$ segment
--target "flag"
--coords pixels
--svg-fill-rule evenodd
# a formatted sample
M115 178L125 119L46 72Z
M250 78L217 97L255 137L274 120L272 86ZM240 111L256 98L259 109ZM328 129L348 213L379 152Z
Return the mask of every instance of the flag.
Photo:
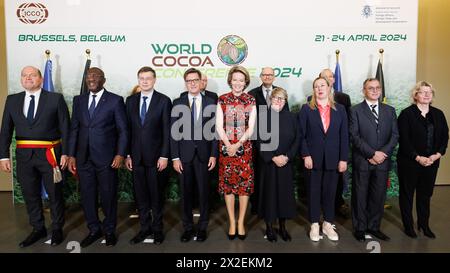
M47 60L45 67L44 74L43 85L43 89L50 92L54 92L54 87L52 79L52 62L51 60Z
M335 92L342 92L342 87L341 74L339 62L337 60L334 75L335 81L333 87Z
M380 101L384 103L386 103L385 89L384 80L383 70L381 60L379 60L377 67L376 75L375 77L380 83L382 90L382 94L380 97Z
M52 79L52 61L49 59L48 59L45 66L44 73L43 84L42 88L45 90L50 92L54 92L54 87ZM47 200L48 198L48 194L45 189L43 180L42 182L41 180L41 194L42 198Z
M91 61L92 60L88 59L86 61L85 68L83 74L81 86L80 91L80 95L84 94L88 92L88 87L87 89L86 81L87 73L90 67Z

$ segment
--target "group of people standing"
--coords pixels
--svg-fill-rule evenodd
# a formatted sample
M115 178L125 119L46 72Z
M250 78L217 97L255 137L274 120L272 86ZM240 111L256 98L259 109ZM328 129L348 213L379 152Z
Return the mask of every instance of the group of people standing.
M398 142L398 172L400 183L400 206L405 234L416 237L412 215L412 203L416 191L418 227L427 237L436 237L429 227L430 201L441 156L445 154L448 141L448 127L443 112L431 105L435 91L429 83L419 81L412 92L413 104L402 111L398 119L394 108L380 102L381 88L378 79L370 78L363 82L364 101L352 107L348 95L332 91L333 73L325 68L313 82L313 94L297 113L290 113L287 90L273 85L275 79L274 70L269 67L262 68L261 75L262 85L246 93L251 77L243 66L234 66L229 71L227 81L231 91L220 96L206 89L206 76L194 68L187 69L183 77L187 91L174 100L155 90L156 72L150 67L142 67L137 73L139 91L125 99L103 88L106 80L103 70L95 67L89 68L86 79L88 93L74 97L71 119L63 95L42 90L42 74L36 67L28 66L22 69L21 82L25 91L7 97L0 135L0 166L2 171L11 172L10 150L14 129L16 142L17 177L22 189L33 232L18 245L26 247L47 236L40 195L41 179L49 195L52 223L51 245L58 245L63 241L64 205L60 170L67 169L79 179L82 205L89 233L81 242L81 247L87 247L104 236L107 247L116 245L118 167L124 165L132 173L135 197L140 221L140 230L129 242L136 245L152 235L155 245L164 242L163 222L164 189L169 161L179 177L183 232L180 239L184 243L195 237L200 243L207 239L211 172L218 166L219 182L217 191L224 197L228 216L228 240L247 238L245 215L250 201L253 210L266 222L265 234L268 241L276 242L278 235L285 241L290 241L291 237L286 227L286 220L296 217L296 203L294 189L294 160L300 155L305 178L310 229L309 236L312 241L320 241L320 232L332 241L340 240L334 224L335 212L343 206L342 189L351 145L353 170L351 210L355 239L364 242L366 233L382 240L390 240L380 229L392 154ZM193 198L197 195L200 215L197 225L193 220ZM98 214L98 195L105 218L100 220ZM235 202L239 202L237 218ZM278 220L278 229L273 226Z

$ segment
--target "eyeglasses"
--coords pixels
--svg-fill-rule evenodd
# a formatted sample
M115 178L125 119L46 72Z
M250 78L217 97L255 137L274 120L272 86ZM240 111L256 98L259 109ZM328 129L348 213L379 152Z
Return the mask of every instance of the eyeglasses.
M193 79L191 80L186 80L184 81L188 84L198 84L200 81L200 79Z
M381 87L368 87L367 90L371 92L377 92L381 91Z
M272 77L275 75L273 74L261 74L262 77Z
M271 97L271 101L272 100L276 102L284 102L285 100L285 98L281 97Z
M433 92L431 91L418 91L417 94L422 95L433 95Z

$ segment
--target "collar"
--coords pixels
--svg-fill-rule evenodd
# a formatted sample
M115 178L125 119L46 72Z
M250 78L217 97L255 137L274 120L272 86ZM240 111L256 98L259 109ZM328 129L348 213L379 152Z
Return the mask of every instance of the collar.
M91 97L92 95L96 95L96 97L97 99L101 97L103 94L105 90L103 87L100 91L95 94L91 92L89 92L89 96Z
M40 96L40 95L42 91L42 89L37 90L39 91L31 92L27 90L25 90L26 96L27 97L31 96L29 95L34 95L35 97L35 98Z

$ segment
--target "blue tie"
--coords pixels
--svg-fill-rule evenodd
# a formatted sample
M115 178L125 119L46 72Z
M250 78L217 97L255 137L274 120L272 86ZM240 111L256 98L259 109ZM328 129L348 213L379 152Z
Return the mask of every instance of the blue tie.
M195 102L196 98L194 97L193 96L192 101L191 112L193 121L196 121L197 119L197 113L196 104Z
M147 96L143 96L143 101L140 113L141 125L144 125L145 118L147 110L147 105L146 101L148 97Z
M28 123L31 125L33 123L34 119L35 100L34 101L35 97L34 95L30 95L31 100L28 108L27 117Z
M89 109L88 108L90 118L92 118L94 113L95 107L96 106L95 101L96 95L92 95L92 99L93 98L91 103Z

